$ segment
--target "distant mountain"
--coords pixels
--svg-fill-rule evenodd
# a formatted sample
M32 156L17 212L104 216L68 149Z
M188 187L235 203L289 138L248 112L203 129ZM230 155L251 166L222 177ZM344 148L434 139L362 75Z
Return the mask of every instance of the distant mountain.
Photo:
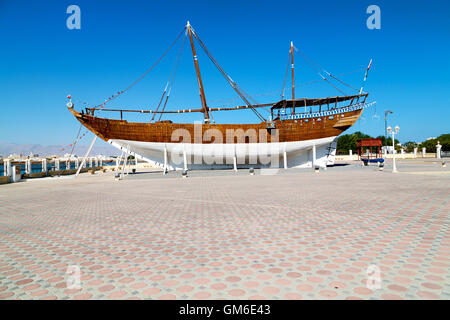
M6 157L11 154L21 154L25 156L29 155L30 153L35 154L42 156L58 155L63 156L63 155L71 152L71 147L66 145L67 146L59 145L53 145L45 146L38 144L21 144L5 142L0 142L0 156ZM93 155L103 155L108 156L115 155L120 155L120 151L108 144L102 141L97 140L90 154ZM74 155L80 156L84 156L88 149L89 145L83 145L77 144L74 151Z

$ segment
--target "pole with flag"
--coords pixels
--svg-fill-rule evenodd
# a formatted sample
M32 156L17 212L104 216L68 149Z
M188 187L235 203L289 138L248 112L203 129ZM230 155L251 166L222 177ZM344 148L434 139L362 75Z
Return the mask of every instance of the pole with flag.
M372 59L371 59L367 68L365 74L362 86L361 86L359 94L361 94L363 90L364 85L368 75L368 73L370 69L372 63Z

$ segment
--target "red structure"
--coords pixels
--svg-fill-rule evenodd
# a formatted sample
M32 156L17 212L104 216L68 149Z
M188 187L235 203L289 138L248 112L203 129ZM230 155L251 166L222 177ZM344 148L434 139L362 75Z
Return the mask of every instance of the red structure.
M362 157L364 160L377 159L382 159L382 141L379 139L375 139L371 138L373 139L361 139L357 141L358 155L358 160L361 160ZM369 154L367 156L367 150L369 150Z

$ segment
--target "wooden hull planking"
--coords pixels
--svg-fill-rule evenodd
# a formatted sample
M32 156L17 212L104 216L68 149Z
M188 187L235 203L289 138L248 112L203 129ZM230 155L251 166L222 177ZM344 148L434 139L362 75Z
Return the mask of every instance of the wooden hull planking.
M268 130L265 121L258 124L202 124L178 123L134 123L123 120L101 118L77 112L73 108L69 108L72 114L87 128L104 140L123 140L164 143L198 143L205 144L217 142L214 138L219 132L223 136L221 143L255 143L278 142L291 142L325 138L337 136L353 125L358 119L362 113L363 109L354 110L331 116L323 116L306 119L273 121L276 129ZM185 133L182 138L178 135ZM231 140L226 138L231 136Z
M69 108L72 114L87 128L104 140L124 152L128 150L133 155L154 165L171 169L200 169L227 168L231 166L251 166L265 168L311 167L316 166L323 167L327 165L334 164L337 136L353 125L362 114L363 108L330 115L323 115L306 119L294 119L273 121L275 129L267 129L267 122L256 124L219 124L147 123L131 123L124 120L101 118L77 112L73 108Z

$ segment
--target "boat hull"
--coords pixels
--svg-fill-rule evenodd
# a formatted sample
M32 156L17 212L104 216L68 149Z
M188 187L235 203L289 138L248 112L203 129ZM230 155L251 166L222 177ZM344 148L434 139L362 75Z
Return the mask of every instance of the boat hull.
M326 137L328 138L315 139L303 141L289 142L233 144L195 144L173 143L159 143L112 139L107 142L126 153L128 149L130 154L138 158L146 161L157 167L166 167L170 170L195 169L216 169L233 168L236 163L236 168L245 168L251 166L255 168L305 168L315 166L323 167L334 164L337 137Z
M274 127L268 128L266 122L255 124L217 124L149 123L130 123L126 121L96 117L92 115L80 114L72 108L68 108L80 122L95 134L112 145L124 151L129 150L131 154L152 164L170 169L205 169L239 167L272 168L296 168L316 166L323 167L334 163L337 136L353 125L364 111L362 107L358 109L346 109L342 111L320 113L305 116L308 118L295 118L275 121L271 123Z
M77 112L72 108L68 108L82 124L105 141L112 139L149 142L172 143L188 143L199 144L222 143L231 144L240 143L292 142L333 137L337 136L350 127L357 121L363 110L362 108L339 113L323 112L306 118L272 121L275 129L267 129L267 123L263 122L255 124L227 124L183 123L135 123L122 120L102 118Z

